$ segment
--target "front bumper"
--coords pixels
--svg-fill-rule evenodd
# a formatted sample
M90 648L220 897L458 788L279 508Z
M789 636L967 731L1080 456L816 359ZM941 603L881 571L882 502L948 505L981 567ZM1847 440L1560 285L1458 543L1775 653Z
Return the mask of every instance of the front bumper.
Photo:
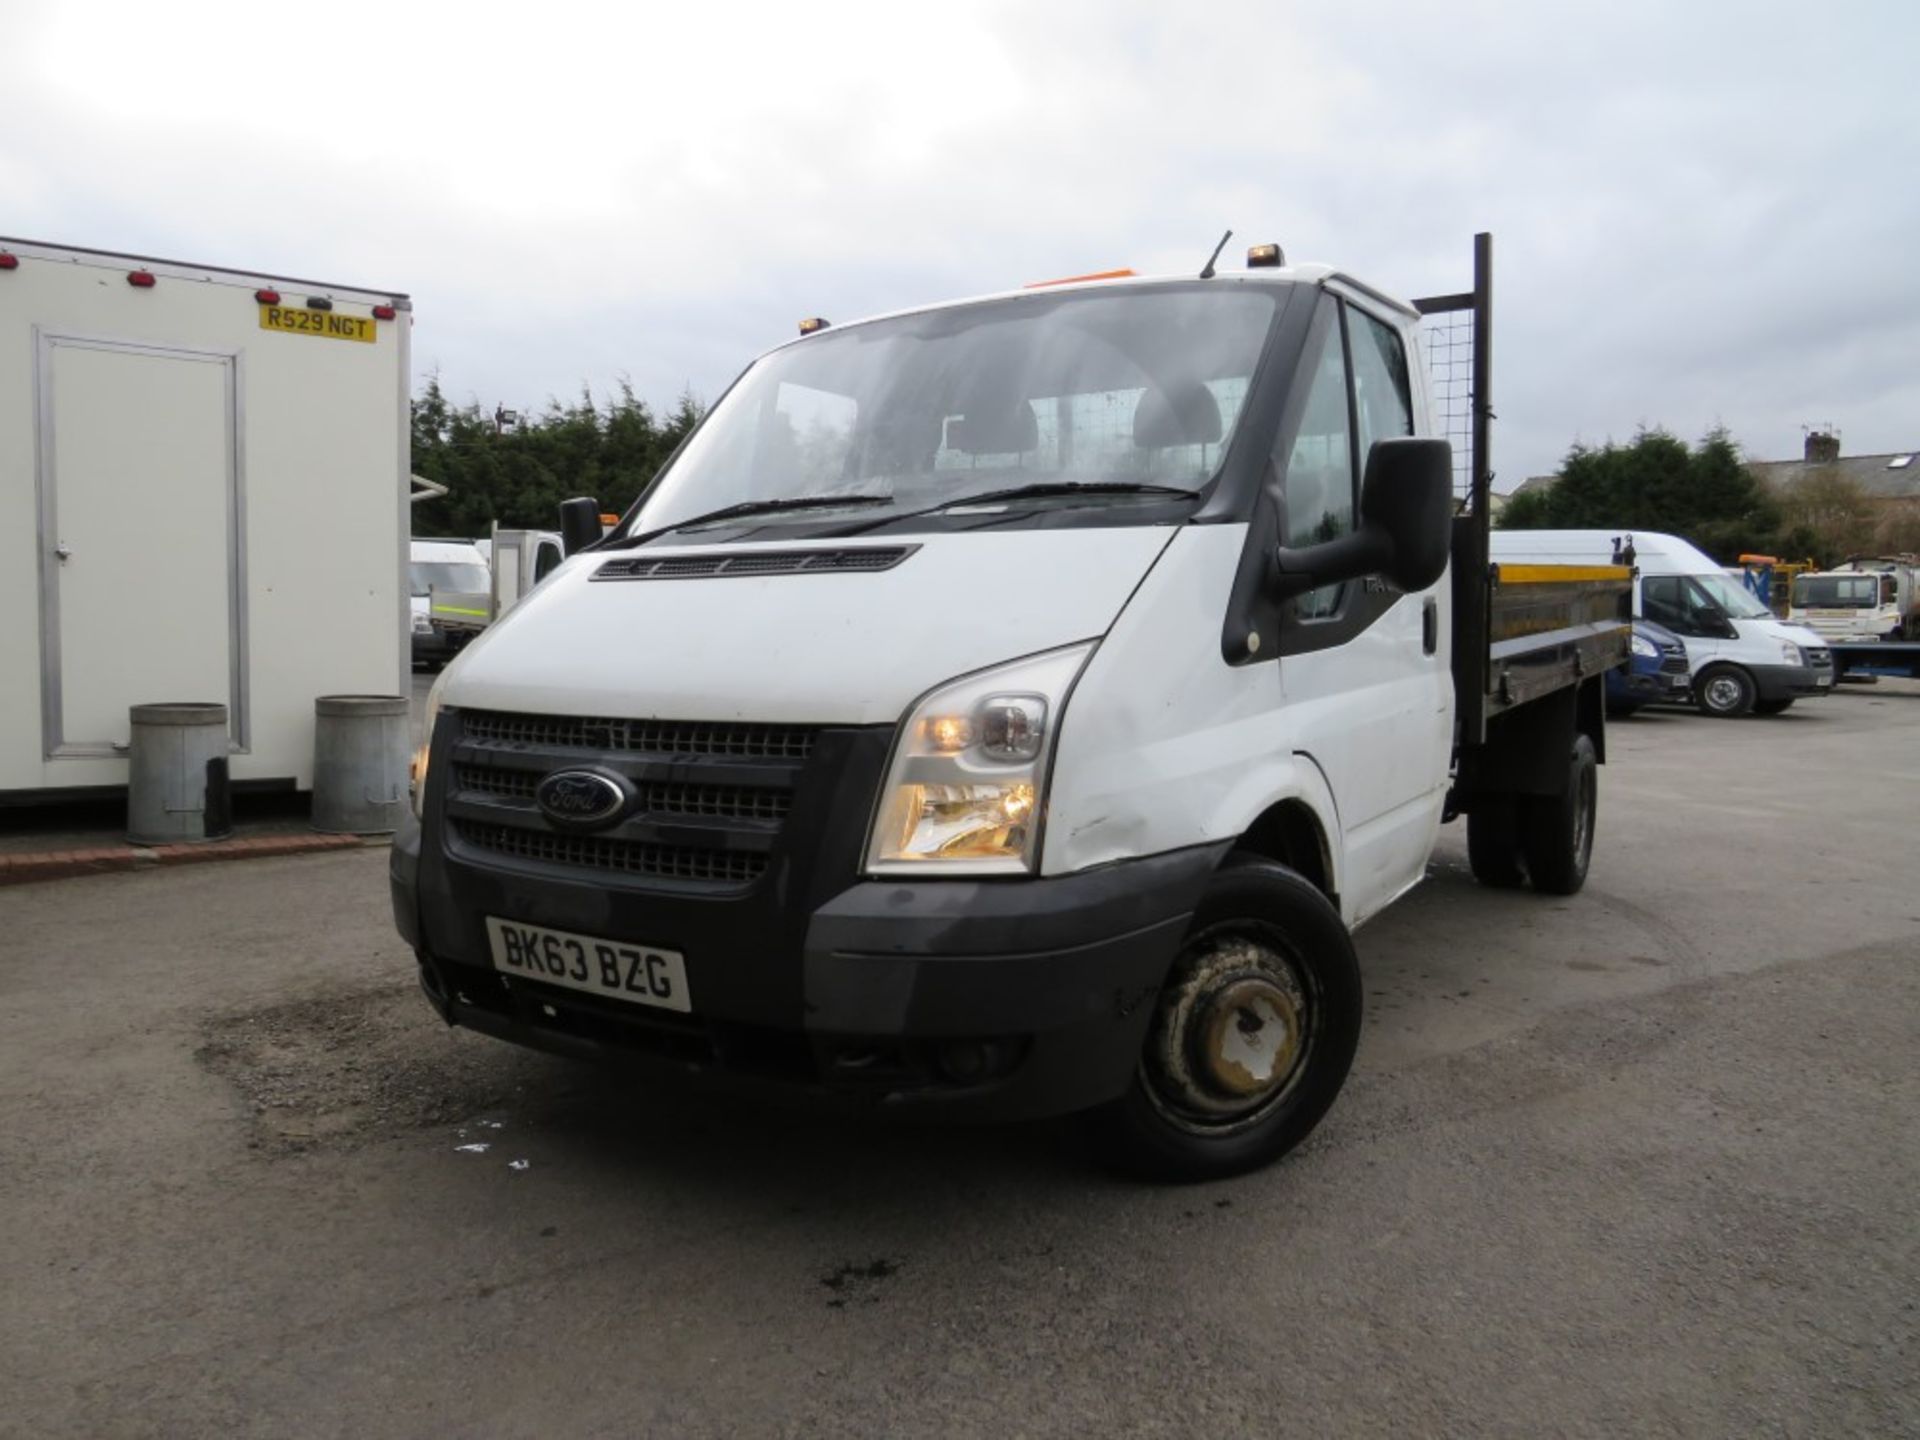
M1830 660L1823 666L1805 665L1751 666L1750 671L1755 683L1758 698L1763 702L1792 698L1801 698L1829 694L1832 688L1834 671Z
M1684 703L1691 694L1691 681L1688 674L1661 671L1656 669L1642 670L1617 669L1609 673L1609 691L1613 698L1639 704L1668 703Z
M472 865L439 851L410 823L396 836L390 869L396 923L418 956L423 990L446 1021L551 1052L607 1060L750 1092L978 1119L1011 1119L1072 1112L1118 1097L1129 1085L1156 996L1184 934L1192 908L1228 846L1199 847L1063 877L1002 881L850 881L818 904L742 935L736 901L695 902ZM483 928L487 914L682 951L694 1013L672 1014L500 974L493 968Z

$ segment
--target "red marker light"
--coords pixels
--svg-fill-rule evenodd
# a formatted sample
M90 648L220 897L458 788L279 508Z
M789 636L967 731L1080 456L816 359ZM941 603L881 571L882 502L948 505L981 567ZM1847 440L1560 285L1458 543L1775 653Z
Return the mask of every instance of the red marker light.
M0 271L9 271L17 269L19 264L18 257L8 252L0 251Z
M264 288L254 292L254 298L257 303L265 305L278 305L281 301L280 291L269 288Z
M138 288L153 288L156 283L156 277L150 272L143 270L129 272L127 279L129 285Z
M377 320L390 321L396 318L396 309L393 305L380 304L372 307L372 314Z

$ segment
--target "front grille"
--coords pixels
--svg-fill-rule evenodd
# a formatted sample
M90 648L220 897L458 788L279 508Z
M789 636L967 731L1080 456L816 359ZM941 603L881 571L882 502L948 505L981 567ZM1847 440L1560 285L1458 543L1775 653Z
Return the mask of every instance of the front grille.
M918 546L896 546L774 551L760 550L729 553L652 557L643 555L609 560L600 565L591 578L595 581L673 580L799 574L846 573L872 573L891 569L906 559Z
M1659 666L1660 672L1671 675L1685 675L1689 673L1689 663L1684 654L1677 655L1669 654L1662 659Z
M1809 664L1816 669L1830 668L1833 662L1831 650L1824 648L1808 648L1806 652Z
M693 755L801 761L812 752L814 729L802 726L596 718L481 711L464 713L463 726L467 740L540 749L585 750L668 755Z
M470 846L508 857L568 867L676 880L743 885L758 879L769 863L765 853L706 849L556 833L459 819L453 825L461 840Z
M637 783L639 800L634 812L772 821L784 820L791 807L791 795L785 791L749 786L662 782ZM531 801L543 776L538 772L464 764L455 767L455 787L462 792Z

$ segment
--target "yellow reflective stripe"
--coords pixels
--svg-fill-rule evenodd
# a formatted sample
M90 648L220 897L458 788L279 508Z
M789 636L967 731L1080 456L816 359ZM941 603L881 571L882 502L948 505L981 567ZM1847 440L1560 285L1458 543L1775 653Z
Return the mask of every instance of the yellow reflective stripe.
M432 609L435 614L450 614L486 618L487 610L436 605Z
M1498 579L1503 584L1602 582L1613 581L1624 583L1630 581L1633 572L1626 566L1523 565L1502 563L1498 567Z

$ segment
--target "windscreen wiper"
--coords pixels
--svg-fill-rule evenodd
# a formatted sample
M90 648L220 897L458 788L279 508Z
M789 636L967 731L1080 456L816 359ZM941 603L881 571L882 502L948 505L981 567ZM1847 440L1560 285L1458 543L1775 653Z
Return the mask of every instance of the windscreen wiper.
M625 538L603 547L607 549L632 548L669 533L708 523L714 523L734 518L802 509L865 506L890 503L890 497L877 495L844 495L840 496L804 496L741 502Z
M1154 494L1185 497L1196 496L1199 492L1179 487L1137 482L1108 481L1104 482L1037 482L1022 486L960 495L923 508L880 517L837 530L834 537L857 535L888 524L963 507L1027 498L1051 498L1084 494Z

